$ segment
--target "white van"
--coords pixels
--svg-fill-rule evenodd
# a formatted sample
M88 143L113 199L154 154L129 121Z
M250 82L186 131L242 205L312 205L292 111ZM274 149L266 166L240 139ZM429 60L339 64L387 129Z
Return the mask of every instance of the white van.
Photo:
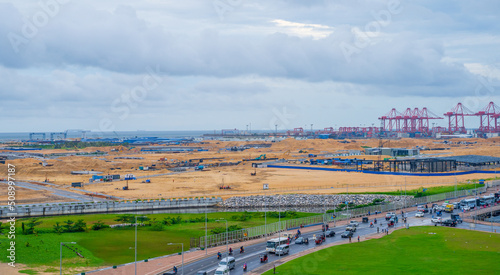
M217 268L214 274L215 275L228 275L230 273L229 269L225 266L221 266Z
M275 254L278 255L282 255L289 254L290 249L288 244L283 244L285 245L281 245L276 248L276 250Z
M221 260L219 264L219 267L227 267L227 269L234 269L235 267L235 258L233 257L226 257Z

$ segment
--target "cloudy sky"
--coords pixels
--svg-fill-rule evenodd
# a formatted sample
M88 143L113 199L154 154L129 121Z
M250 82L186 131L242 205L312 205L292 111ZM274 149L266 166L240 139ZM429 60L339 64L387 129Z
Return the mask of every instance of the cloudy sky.
M0 88L1 132L58 131L69 129L102 130L205 130L232 128L244 129L250 123L253 129L287 129L314 125L315 129L327 127L380 125L377 118L395 108L402 111L408 107L427 107L440 116L461 101L473 111L481 110L491 100L500 104L500 1L443 1L347 0L343 1L289 0L260 1L240 0L159 0L133 1L18 0L0 2ZM479 118L469 118L467 127L477 127ZM437 125L446 126L446 120L436 120Z

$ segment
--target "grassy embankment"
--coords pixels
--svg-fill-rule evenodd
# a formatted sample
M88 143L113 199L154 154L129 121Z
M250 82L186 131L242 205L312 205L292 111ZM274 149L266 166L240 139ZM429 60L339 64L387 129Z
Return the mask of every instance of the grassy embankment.
M346 244L332 247L315 252L291 261L276 268L276 272L280 274L331 274L335 273L348 274L479 274L500 274L500 266L498 262L500 255L500 235L490 233L442 227L414 227L407 230L398 230L380 239L374 239L359 243ZM273 274L272 270L263 274Z
M59 242L76 242L77 244L68 246L78 249L85 258L81 258L74 252L67 248L63 248L63 267L70 268L93 267L107 265L115 265L134 261L134 227L114 228L105 228L98 230L92 230L92 225L99 221L107 225L125 223L121 221L114 221L119 217L124 215L114 214L97 214L93 215L78 215L51 217L39 219L42 223L36 226L34 234L23 234L22 223L25 223L25 232L27 231L29 219L18 220L16 224L16 262L26 264L30 267L43 271L46 269L57 268L59 264ZM142 222L147 226L138 227L138 259L142 260L181 251L181 246L168 246L167 243L184 243L184 248L189 250L190 238L205 236L205 214L152 214L146 216L151 220ZM216 222L216 220L227 219L229 227L234 229L258 226L264 224L264 213L220 212L208 214L208 234L212 234L211 231L225 232L225 222ZM70 220L76 222L81 219L86 223L86 230L82 232L75 232L55 233L54 224L59 223L64 231L65 221ZM289 213L285 218L282 213L282 219L298 218L318 214L310 213ZM0 235L0 250L6 251L8 239L6 235ZM278 215L268 211L267 223L278 222ZM1 261L8 261L4 256ZM2 231L6 234L6 228Z

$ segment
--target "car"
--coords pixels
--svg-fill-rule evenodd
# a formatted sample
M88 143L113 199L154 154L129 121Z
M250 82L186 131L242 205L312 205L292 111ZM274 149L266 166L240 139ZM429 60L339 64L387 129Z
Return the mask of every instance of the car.
M466 205L461 208L465 211L469 211L471 208L467 205Z
M276 249L275 255L282 256L286 254L289 254L290 249L288 244L285 244L278 246Z
M341 236L343 238L348 238L353 236L353 232L351 231L346 231L342 233Z
M229 275L230 271L226 266L219 266L216 270L214 274L215 275Z
M348 225L345 230L348 231L355 232L356 231L356 227L351 225Z
M426 208L423 206L418 206L417 209L417 211L425 213L428 213L429 212L428 208Z
M229 269L234 269L235 267L235 262L236 262L234 257L225 257L227 258L223 258L219 263L219 267L227 267Z
M455 220L449 219L445 219L447 220L442 221L442 225L445 226L456 227L457 223Z
M431 222L434 223L441 223L443 222L443 218L441 217L435 217L431 219Z
M304 242L304 237L300 237L295 240L295 244L303 244Z
M395 214L394 212L388 212L385 217L386 220L388 220L392 217L396 215Z
M357 221L350 221L349 225L351 225L357 227L359 226L359 222Z
M333 230L329 230L325 232L327 238L328 237L334 237L335 236L335 232Z
M199 271L195 274L198 275L208 275L208 271L201 270L203 271Z
M415 215L415 217L424 217L424 212L420 211L418 211Z

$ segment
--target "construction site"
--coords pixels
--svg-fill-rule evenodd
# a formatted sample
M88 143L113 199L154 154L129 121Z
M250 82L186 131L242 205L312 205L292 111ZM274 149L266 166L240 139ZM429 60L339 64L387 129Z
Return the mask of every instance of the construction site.
M457 159L428 160L434 158L470 155L485 156L500 156L499 137L486 139L474 138L448 140L399 138L389 140L373 139L354 139L342 140L313 138L307 139L288 138L280 141L227 141L209 140L198 143L178 145L182 149L189 145L190 151L171 150L174 145L88 147L84 149L44 149L36 151L43 157L27 155L15 158L7 157L5 161L16 166L16 180L39 186L38 190L19 188L18 197L19 203L40 203L75 200L68 197L57 197L49 188L71 192L86 197L90 200L97 198L125 200L216 196L224 198L236 195L249 195L287 193L318 193L325 194L349 192L366 192L400 190L403 185L414 188L448 185L495 177L491 172L499 169L498 158L489 159L475 169L488 172L480 173L445 175L441 173L471 170L472 163ZM418 154L413 161L400 156L385 155L381 145L394 148L418 148ZM369 171L435 173L424 177L401 174L365 174ZM295 165L306 169L284 169L267 167L275 165ZM372 148L381 152L375 155L365 154L363 150ZM333 170L325 171L307 169L320 166ZM1 169L6 173L7 164L0 164ZM16 152L29 154L29 150ZM1 184L0 188L6 189L7 185ZM2 155L11 151L1 150ZM162 146L169 150L157 150ZM440 163L429 166L429 162ZM89 154L98 151L100 155Z

